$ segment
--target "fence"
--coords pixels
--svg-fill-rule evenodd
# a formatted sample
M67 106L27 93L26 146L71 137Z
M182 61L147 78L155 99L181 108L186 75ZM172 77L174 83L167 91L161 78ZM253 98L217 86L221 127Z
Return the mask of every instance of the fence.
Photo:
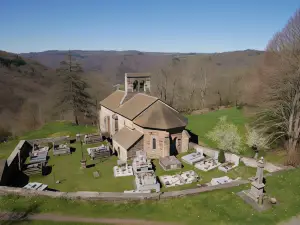
M219 185L212 186L202 187L191 189L187 189L179 191L175 191L154 193L133 193L111 192L85 192L81 191L77 192L61 192L43 191L29 190L21 188L2 186L0 186L0 195L16 195L28 197L39 196L44 196L54 198L62 198L74 200L78 199L87 200L115 201L119 202L134 201L155 200L175 198L186 196L200 194L198 193L208 192L221 189L225 189L249 183L249 181L243 180L239 180L228 183Z

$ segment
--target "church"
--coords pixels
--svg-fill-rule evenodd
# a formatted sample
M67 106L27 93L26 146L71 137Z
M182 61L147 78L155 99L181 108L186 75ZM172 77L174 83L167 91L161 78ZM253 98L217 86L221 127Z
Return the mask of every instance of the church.
M188 150L188 146L190 135L185 129L188 120L177 111L166 103L155 97L150 95L151 82L151 74L145 73L125 73L125 91L117 90L100 102L99 122L102 135L111 138L113 149L121 160L126 161L136 156L136 151L142 150L146 152L148 158L153 159L177 154Z

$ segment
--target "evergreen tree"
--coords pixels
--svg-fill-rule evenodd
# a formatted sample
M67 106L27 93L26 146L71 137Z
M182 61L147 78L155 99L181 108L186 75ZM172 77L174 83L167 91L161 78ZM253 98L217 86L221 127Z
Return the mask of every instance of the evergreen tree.
M78 118L80 114L83 114L88 117L90 114L89 108L93 105L91 98L89 94L86 90L88 88L88 84L82 79L81 75L83 74L83 70L81 66L72 56L70 50L68 54L67 60L61 62L60 67L57 71L58 75L62 78L62 90L60 94L58 104L64 112L65 111L72 110L74 118L74 122L78 125L79 123L79 118Z

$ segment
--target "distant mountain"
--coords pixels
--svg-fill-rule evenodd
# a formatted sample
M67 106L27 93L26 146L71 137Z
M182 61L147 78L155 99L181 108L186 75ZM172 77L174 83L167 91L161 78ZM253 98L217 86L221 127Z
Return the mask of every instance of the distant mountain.
M155 72L160 68L164 67L174 56L187 59L193 57L197 57L199 63L204 65L209 64L215 67L215 72L225 74L235 73L237 71L244 71L257 65L262 59L264 52L255 50L250 50L229 52L205 54L197 53L175 53L143 52L131 50L132 51L91 51L73 50L72 53L77 60L82 63L83 67L86 71L96 71L101 75L110 77L112 82L122 82L124 77L124 72ZM28 53L21 54L23 57L37 61L46 66L52 68L57 68L60 62L66 58L67 51L63 51L51 50L51 51Z

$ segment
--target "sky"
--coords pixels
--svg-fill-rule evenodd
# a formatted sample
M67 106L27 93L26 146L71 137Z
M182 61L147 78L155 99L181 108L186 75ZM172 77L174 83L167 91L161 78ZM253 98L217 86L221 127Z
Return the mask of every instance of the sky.
M283 28L287 21L300 6L300 0L71 0L0 0L0 50L17 53L34 52L54 50L134 50L156 52L219 52L250 49L263 50L276 31Z

